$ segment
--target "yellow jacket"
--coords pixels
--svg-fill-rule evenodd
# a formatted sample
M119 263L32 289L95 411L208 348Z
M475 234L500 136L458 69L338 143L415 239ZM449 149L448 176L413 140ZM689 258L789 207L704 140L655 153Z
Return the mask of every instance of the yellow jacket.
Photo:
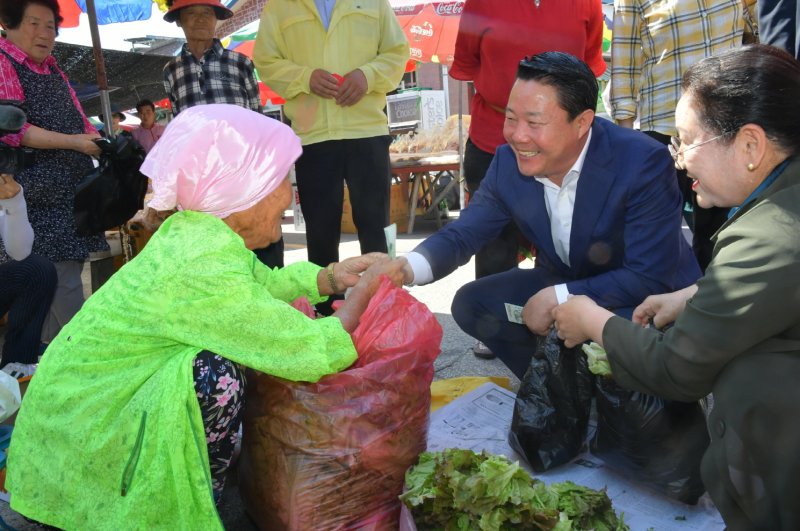
M260 78L286 100L284 110L304 145L330 140L363 138L388 134L388 122L383 110L386 104L385 94L396 88L402 77L409 54L408 42L387 0L337 0L326 32L313 0L270 0L263 10L253 58ZM333 99L325 99L311 93L309 81L312 71L318 68L342 75L359 68L365 75L368 85L367 93L356 105L341 108Z

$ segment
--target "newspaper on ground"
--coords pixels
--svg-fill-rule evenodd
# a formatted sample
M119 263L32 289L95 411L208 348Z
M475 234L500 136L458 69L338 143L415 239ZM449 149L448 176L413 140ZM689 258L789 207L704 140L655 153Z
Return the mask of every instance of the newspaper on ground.
M597 489L606 488L617 514L624 513L625 522L635 531L671 531L676 530L719 531L725 528L723 520L706 493L696 506L689 506L666 497L610 469L599 459L586 452L567 464L544 473L534 473L522 456L514 451L508 443L508 438L515 400L515 394L492 383L487 383L462 396L431 414L427 450L433 452L455 447L504 455L513 461L518 461L532 475L548 483L570 480L578 484Z

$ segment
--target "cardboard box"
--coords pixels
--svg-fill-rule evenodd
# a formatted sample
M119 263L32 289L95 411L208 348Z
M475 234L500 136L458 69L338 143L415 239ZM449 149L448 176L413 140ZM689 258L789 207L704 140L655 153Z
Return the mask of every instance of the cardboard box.
M389 224L397 223L397 233L405 233L408 227L409 207L409 200L408 183L396 183L391 186L390 195L390 205ZM341 233L356 234L357 232L352 219L352 209L349 198L349 193L345 185L342 219L341 224Z

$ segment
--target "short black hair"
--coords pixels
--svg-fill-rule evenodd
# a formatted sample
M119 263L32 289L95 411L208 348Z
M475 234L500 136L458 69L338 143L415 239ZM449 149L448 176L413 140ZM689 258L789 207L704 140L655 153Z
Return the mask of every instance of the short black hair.
M141 112L142 108L146 106L147 106L151 107L154 112L155 110L155 106L153 102L151 100L147 99L143 99L138 102L137 101L136 108L137 112Z
M730 144L736 136L732 134L748 123L759 125L768 138L792 154L800 154L800 63L793 56L778 48L762 44L758 44L732 49L704 59L696 63L684 73L681 86L684 92L692 96L694 109L704 129L715 135L727 135L722 141Z
M64 21L60 14L60 8L57 0L0 0L0 19L6 29L17 29L22 22L25 11L29 5L34 4L48 8L53 12L56 26L56 32L58 33L59 26Z
M586 63L573 55L563 52L549 51L525 58L519 63L516 79L526 81L535 81L555 88L560 105L568 114L571 121L586 110L596 111L599 87L595 76Z

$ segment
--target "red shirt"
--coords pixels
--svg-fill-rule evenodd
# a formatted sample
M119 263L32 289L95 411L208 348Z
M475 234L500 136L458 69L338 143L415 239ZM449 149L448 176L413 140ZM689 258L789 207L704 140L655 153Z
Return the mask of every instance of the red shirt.
M535 4L535 0L466 0L460 22L453 63L449 73L454 79L474 81L476 93L472 100L469 136L473 143L483 151L494 153L497 146L505 143L502 132L505 110L520 59L547 51L559 51L572 54L585 61L598 77L605 71L606 65L602 57L602 42L603 20L601 0L539 0L539 8Z

